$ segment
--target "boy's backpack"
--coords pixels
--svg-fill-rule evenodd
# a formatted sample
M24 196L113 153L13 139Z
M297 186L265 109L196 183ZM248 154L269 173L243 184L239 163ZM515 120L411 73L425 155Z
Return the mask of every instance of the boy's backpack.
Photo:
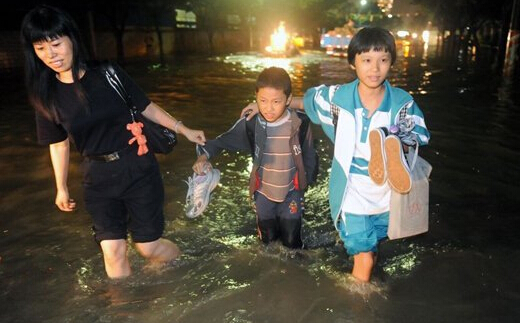
M255 136L255 127L257 122L258 114L246 122L246 131L248 139L251 149L251 154L254 158L255 144L254 140ZM299 134L299 138L300 146L304 141L308 130L310 126L310 120L305 114L301 113L296 113L302 122L300 126ZM317 176L319 172L319 157L317 153L316 154L315 168L309 173L309 170L306 170L310 176L308 176L309 184L316 182Z

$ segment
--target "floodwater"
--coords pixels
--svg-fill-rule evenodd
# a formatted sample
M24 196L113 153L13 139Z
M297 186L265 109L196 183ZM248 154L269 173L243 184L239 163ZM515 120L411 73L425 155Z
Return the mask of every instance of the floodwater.
M430 187L430 230L426 234L406 239L382 242L372 284L360 285L348 277L353 263L339 244L329 216L327 197L327 184L331 146L319 128L314 128L321 159L319 182L308 191L303 233L306 250L290 251L276 244L266 247L256 239L254 214L247 201L247 181L250 162L248 154L226 153L214 161L214 166L222 171L222 178L205 213L197 219L186 219L183 208L187 187L185 183L195 157L194 146L183 138L171 155L159 156L166 192L166 237L178 244L184 252L179 261L165 268L150 268L131 248L129 254L134 275L122 281L114 282L106 279L101 254L92 237L89 217L84 208L79 169L80 157L73 153L69 178L71 194L78 202L78 210L73 214L59 212L54 205L55 187L47 148L36 145L33 116L18 78L3 80L0 101L1 119L0 171L0 322L221 322L226 323L275 322L518 322L520 294L519 204L520 154L518 150L520 115L515 93L484 70L459 64L442 64L426 56L399 58L389 80L412 93L423 110L432 136L431 144L419 151L433 166ZM144 63L131 63L126 69L155 101L189 126L205 130L207 137L213 138L232 125L243 107L253 99L255 77L262 68L272 65L285 67L293 78L295 95L302 95L309 86L347 82L355 77L344 59L327 57L320 52L308 52L292 59L269 59L253 53L216 57L177 59L166 68L155 68Z

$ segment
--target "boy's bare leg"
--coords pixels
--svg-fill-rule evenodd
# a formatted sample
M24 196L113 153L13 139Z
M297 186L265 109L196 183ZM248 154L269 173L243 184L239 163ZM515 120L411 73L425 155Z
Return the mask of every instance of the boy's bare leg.
M161 238L151 242L141 243L135 243L135 246L138 252L144 257L153 262L166 262L171 261L175 259L180 256L181 252L177 245L171 241L163 238Z
M375 261L375 256L374 252L361 252L361 253L354 255L354 266L352 271L352 275L359 280L367 283L370 279L372 271Z
M104 240L100 243L102 250L104 259L105 267L106 272L109 278L117 279L118 278L123 278L129 276L131 272L129 261L127 255L127 243L125 239L118 239L116 240Z

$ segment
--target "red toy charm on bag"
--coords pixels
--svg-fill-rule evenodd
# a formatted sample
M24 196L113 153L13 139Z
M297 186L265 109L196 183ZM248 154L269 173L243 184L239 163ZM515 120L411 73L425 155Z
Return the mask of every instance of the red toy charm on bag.
M128 144L130 145L137 141L138 147L139 145L137 154L140 156L146 154L149 150L146 144L147 141L145 135L142 134L143 123L134 121L134 122L127 124L127 130L131 131L134 137L129 140Z

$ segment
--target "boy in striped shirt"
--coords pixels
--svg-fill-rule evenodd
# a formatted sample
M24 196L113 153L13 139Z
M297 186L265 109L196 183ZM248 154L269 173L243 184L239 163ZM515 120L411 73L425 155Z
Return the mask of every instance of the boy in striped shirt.
M284 69L271 66L260 73L256 82L256 99L260 114L248 121L245 116L238 120L230 129L213 140L208 140L204 146L197 146L198 157L193 166L194 173L201 174L210 166L209 159L219 154L222 150L235 151L250 151L253 156L253 166L250 178L249 192L254 203L257 220L257 228L260 239L266 244L279 239L288 248L302 248L301 227L304 204L304 192L308 185L315 181L317 173L317 156L313 143L309 119L304 113L294 111L288 108L292 97L292 90L290 77Z

